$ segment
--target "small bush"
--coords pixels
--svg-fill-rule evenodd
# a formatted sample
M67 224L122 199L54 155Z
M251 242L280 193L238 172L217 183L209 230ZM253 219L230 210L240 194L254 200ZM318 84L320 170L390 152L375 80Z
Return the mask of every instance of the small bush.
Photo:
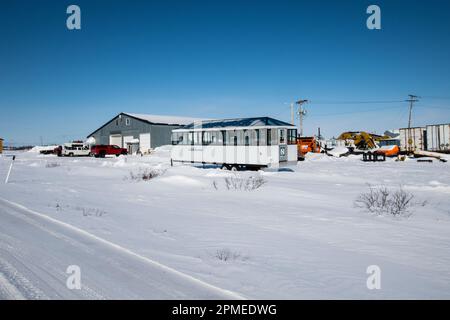
M147 168L143 169L141 168L136 172L134 172L130 171L130 173L129 177L131 180L138 181L148 181L163 174L166 171L162 170L153 168Z
M82 212L82 215L86 217L91 216L101 217L106 214L106 211L96 208L90 208L80 207L76 207L75 209Z
M361 194L358 197L355 201L355 206L366 210L371 213L378 214L376 215L389 214L395 216L406 216L410 214L410 209L418 204L414 202L413 203L414 195L406 191L401 187L396 190L390 190L384 186L380 187L373 187L369 184L369 191ZM422 205L426 205L425 201Z
M241 256L240 253L234 252L229 249L220 249L216 251L215 256L218 259L222 261L236 260L237 259Z
M229 177L224 178L226 190L238 190L251 191L259 188L267 182L261 174L255 175L257 176L252 175L248 177L243 177L237 174ZM216 190L218 190L218 186L216 181L214 180L213 185Z
M58 167L61 165L57 162L50 162L46 163L45 167L48 168L53 168Z

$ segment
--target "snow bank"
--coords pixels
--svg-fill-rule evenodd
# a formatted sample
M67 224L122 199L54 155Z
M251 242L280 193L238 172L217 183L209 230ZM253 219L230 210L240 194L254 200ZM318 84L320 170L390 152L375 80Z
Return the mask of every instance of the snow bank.
M28 152L35 153L40 153L42 151L46 151L53 150L59 146L55 145L52 145L50 146L36 146L29 150Z
M335 148L329 151L328 150L328 155L329 154L335 157L340 157L348 153L349 151L350 150L346 147L335 147Z
M307 153L305 156L305 160L308 161L334 161L337 160L325 154L321 153ZM301 165L301 161L299 164Z
M379 150L385 150L387 151L394 150L394 148L398 147L395 145L389 145L387 146L383 146L378 149Z

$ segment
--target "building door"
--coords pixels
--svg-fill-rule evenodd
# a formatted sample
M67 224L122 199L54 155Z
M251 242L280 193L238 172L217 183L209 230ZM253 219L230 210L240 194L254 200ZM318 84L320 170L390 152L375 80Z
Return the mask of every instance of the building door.
M109 142L110 145L116 145L120 147L122 147L122 137L119 133L119 135L110 135Z
M144 133L139 135L140 151L143 154L149 153L151 148L151 138L150 133Z
M130 154L132 154L131 147L131 146L130 142L134 139L133 136L124 136L123 139L123 147L127 149Z
M286 129L280 129L278 130L279 148L279 160L280 162L284 162L287 161L288 156L287 151L288 153L287 142L287 136Z

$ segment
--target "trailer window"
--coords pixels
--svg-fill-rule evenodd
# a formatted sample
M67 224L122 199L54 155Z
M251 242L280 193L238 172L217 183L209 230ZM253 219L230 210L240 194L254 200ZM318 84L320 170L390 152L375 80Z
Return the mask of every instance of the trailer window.
M203 136L202 140L202 144L204 145L208 145L212 143L213 142L213 138L211 132L205 131L203 133L202 131L202 136Z
M226 131L224 130L221 131L222 137L222 143L224 147L226 144Z
M212 144L215 145L223 145L223 135L221 131L213 131L211 132L212 136Z
M297 130L295 129L288 129L288 144L292 145L297 143L296 140L297 134Z
M285 134L285 130L283 129L279 129L279 142L280 144L284 144L286 142L285 139L286 141Z
M202 132L196 132L192 133L194 134L194 145L201 145L202 143Z
M186 145L188 144L188 134L187 132L183 132L182 135L182 140L181 144Z
M257 146L261 145L260 144L260 131L261 130L257 129L255 131L255 139L254 143L255 142L254 144Z
M249 146L250 144L250 137L251 131L247 130L245 130L243 131L244 137L244 144L245 146Z
M267 129L267 135L266 139L267 145L278 145L278 130L276 129Z
M177 133L172 133L171 139L172 143L172 145L176 145L177 137Z
M189 145L193 145L194 143L194 132L189 132L188 135L188 143Z

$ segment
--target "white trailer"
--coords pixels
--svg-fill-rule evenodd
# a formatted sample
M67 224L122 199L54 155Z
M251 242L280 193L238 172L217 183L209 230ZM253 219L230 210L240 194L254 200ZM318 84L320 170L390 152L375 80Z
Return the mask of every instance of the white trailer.
M450 152L450 124L440 124L436 125L426 125L427 147L427 151L442 152Z
M232 169L236 170L247 168L277 167L297 163L297 131L296 127L288 123L268 117L260 117L256 118L246 118L200 121L172 131L172 143L171 162L190 163L215 164L225 169Z
M399 129L400 151L401 152L413 153L415 151L422 150L426 150L426 128L422 127L414 127L412 128L403 128Z

